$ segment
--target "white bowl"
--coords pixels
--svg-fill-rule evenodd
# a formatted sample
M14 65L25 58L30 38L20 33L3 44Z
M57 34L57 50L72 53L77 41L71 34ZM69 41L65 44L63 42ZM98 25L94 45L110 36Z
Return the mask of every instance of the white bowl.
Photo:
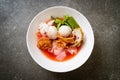
M79 67L85 63L89 57L93 49L94 43L94 36L93 31L90 24L86 18L81 13L74 9L68 7L62 6L54 6L56 7L52 7L48 8L37 14L31 22L28 29L26 38L28 50L30 54L35 61L37 63L42 67L47 70L54 72L66 72L71 71ZM84 42L81 49L77 55L73 58L69 60L62 62L57 62L49 59L44 55L40 52L40 51L36 46L37 41L36 36L36 32L38 28L39 23L48 19L52 16L59 17L63 17L63 15L67 15L66 14L74 17L77 22L81 27L84 33Z

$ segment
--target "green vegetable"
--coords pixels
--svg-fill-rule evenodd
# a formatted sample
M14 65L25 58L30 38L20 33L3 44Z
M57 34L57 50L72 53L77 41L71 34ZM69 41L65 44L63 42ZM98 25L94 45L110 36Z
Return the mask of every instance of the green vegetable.
M58 23L57 28L58 31L61 25L61 23Z
M58 18L56 18L55 21L56 24L58 24L62 22L63 21Z
M72 28L72 29L79 28L79 26L73 17L69 17L69 19L67 21L70 25Z
M67 26L70 26L67 22L63 23Z
M62 21L60 18L56 17L56 18L52 16L51 15L51 19L55 20L55 25L59 31L59 28L63 25L69 26L73 31L74 29L79 27L79 26L73 17L68 15L64 15L64 19Z
M69 17L68 15L64 15L64 19L65 21L70 18Z

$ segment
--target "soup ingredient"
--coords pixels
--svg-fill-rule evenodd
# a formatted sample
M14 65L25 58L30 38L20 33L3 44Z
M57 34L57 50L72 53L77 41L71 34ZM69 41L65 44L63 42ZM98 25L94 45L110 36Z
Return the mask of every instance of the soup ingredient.
M52 47L49 51L49 52L55 54L53 55L58 55L60 53L64 50L62 47L59 47L57 46L55 41L53 41L52 46Z
M49 26L47 33L47 36L51 39L56 39L57 37L57 30L55 26Z
M69 26L73 31L75 28L79 28L80 27L76 21L73 17L68 15L64 15L64 17L62 21L60 18L51 16L51 19L54 20L55 20L55 27L56 25L58 30L62 25L64 25Z
M73 46L75 46L79 47L81 44L83 40L83 33L81 29L79 28L77 28L73 30L72 33L73 34L76 36L75 43Z
M75 37L72 33L70 36L66 37L64 37L59 34L57 35L58 39L56 40L55 41L57 46L60 47L64 48L68 48L75 43Z
M47 23L48 26L52 26L53 25L55 20L52 20Z
M55 41L57 46L59 47L66 48L68 47L66 42L65 42L61 39L59 39Z
M79 26L75 20L71 15L70 17L68 17L67 21L70 26L71 26L72 30L76 29L74 28L79 28Z
M38 31L36 34L37 38L37 47L42 50L43 53L51 59L59 61L63 61L67 60L71 58L77 54L82 44L83 40L83 34L82 30L75 20L72 16L65 15L63 18L59 17L52 17L51 15L51 19L48 19L47 21L40 23Z
M70 35L72 31L72 29L68 26L66 26L64 25L60 27L58 32L59 32L60 35L66 37Z
M56 57L55 56L56 60L61 61L67 56L64 48L60 47L57 46L55 41L53 41L53 46L51 50L49 52L55 55Z
M64 37L59 34L56 36L59 38L63 41L67 43L72 43L70 44L74 43L75 39L75 35L71 34L67 37Z
M72 53L72 55L77 53L77 48L75 47L68 47L70 48L66 49L71 55Z
M46 50L52 47L52 42L49 38L43 37L45 38L40 38L37 43L37 45L39 49Z
M57 55L56 59L60 61L62 61L66 56L66 55L65 51L63 51Z
M42 37L41 33L38 31L36 34L38 40Z
M42 36L46 36L46 33L48 29L48 25L44 22L43 22L39 24L39 29Z
M47 36L46 33L48 32L49 34L49 31L53 30L56 31L55 28L51 28L50 25L51 27L54 23L54 20L51 20L47 23L43 22L39 24L39 29L42 36ZM49 36L51 37L50 34ZM52 32L53 32L54 31L52 31Z

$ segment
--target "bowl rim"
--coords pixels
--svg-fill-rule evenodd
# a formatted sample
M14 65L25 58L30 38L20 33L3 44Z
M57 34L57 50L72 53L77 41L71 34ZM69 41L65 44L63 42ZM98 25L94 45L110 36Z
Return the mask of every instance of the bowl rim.
M32 58L38 65L47 70L53 72L63 73L64 72L69 72L75 70L80 67L84 64L86 63L84 62L88 62L87 61L92 53L92 52L94 48L95 38L94 37L94 33L91 25L87 18L80 12L73 8L65 6L54 6L47 8L37 13L37 15L35 15L33 19L31 21L27 30L26 38L26 42L28 51ZM63 8L70 9L76 12L86 18L87 21L90 26L90 27L92 31L93 38L93 42L92 47L89 53L91 54L88 56L88 57L83 63L76 67L72 69L63 71L56 71L48 69L47 69L38 63L38 62L32 55L32 53L29 46L28 39L28 35L30 28L30 27L36 18L41 14L50 9L54 9L55 8Z

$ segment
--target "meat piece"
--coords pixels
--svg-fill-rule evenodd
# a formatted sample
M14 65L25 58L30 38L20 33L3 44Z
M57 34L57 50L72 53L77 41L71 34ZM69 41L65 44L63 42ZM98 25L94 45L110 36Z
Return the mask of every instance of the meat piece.
M65 50L67 51L71 54L76 54L77 52L77 48L75 47L71 47Z
M54 55L58 55L64 51L64 49L62 48L57 47L55 48L54 49Z
M48 52L53 53L54 53L54 50L56 47L55 41L53 41L52 44L52 48L48 49Z
M53 55L58 55L60 53L64 50L62 47L58 47L55 42L55 40L52 45L52 48L48 50L49 52L55 54Z
M39 39L37 45L39 49L46 50L50 48L52 48L52 41L48 38L44 38L46 37Z
M64 48L60 47L57 46L55 42L55 40L52 45L52 47L49 51L48 49L49 52L54 54L55 55L57 60L61 61L66 57L66 53Z
M60 61L62 61L66 56L66 54L64 50L63 52L62 52L56 56L56 59Z

